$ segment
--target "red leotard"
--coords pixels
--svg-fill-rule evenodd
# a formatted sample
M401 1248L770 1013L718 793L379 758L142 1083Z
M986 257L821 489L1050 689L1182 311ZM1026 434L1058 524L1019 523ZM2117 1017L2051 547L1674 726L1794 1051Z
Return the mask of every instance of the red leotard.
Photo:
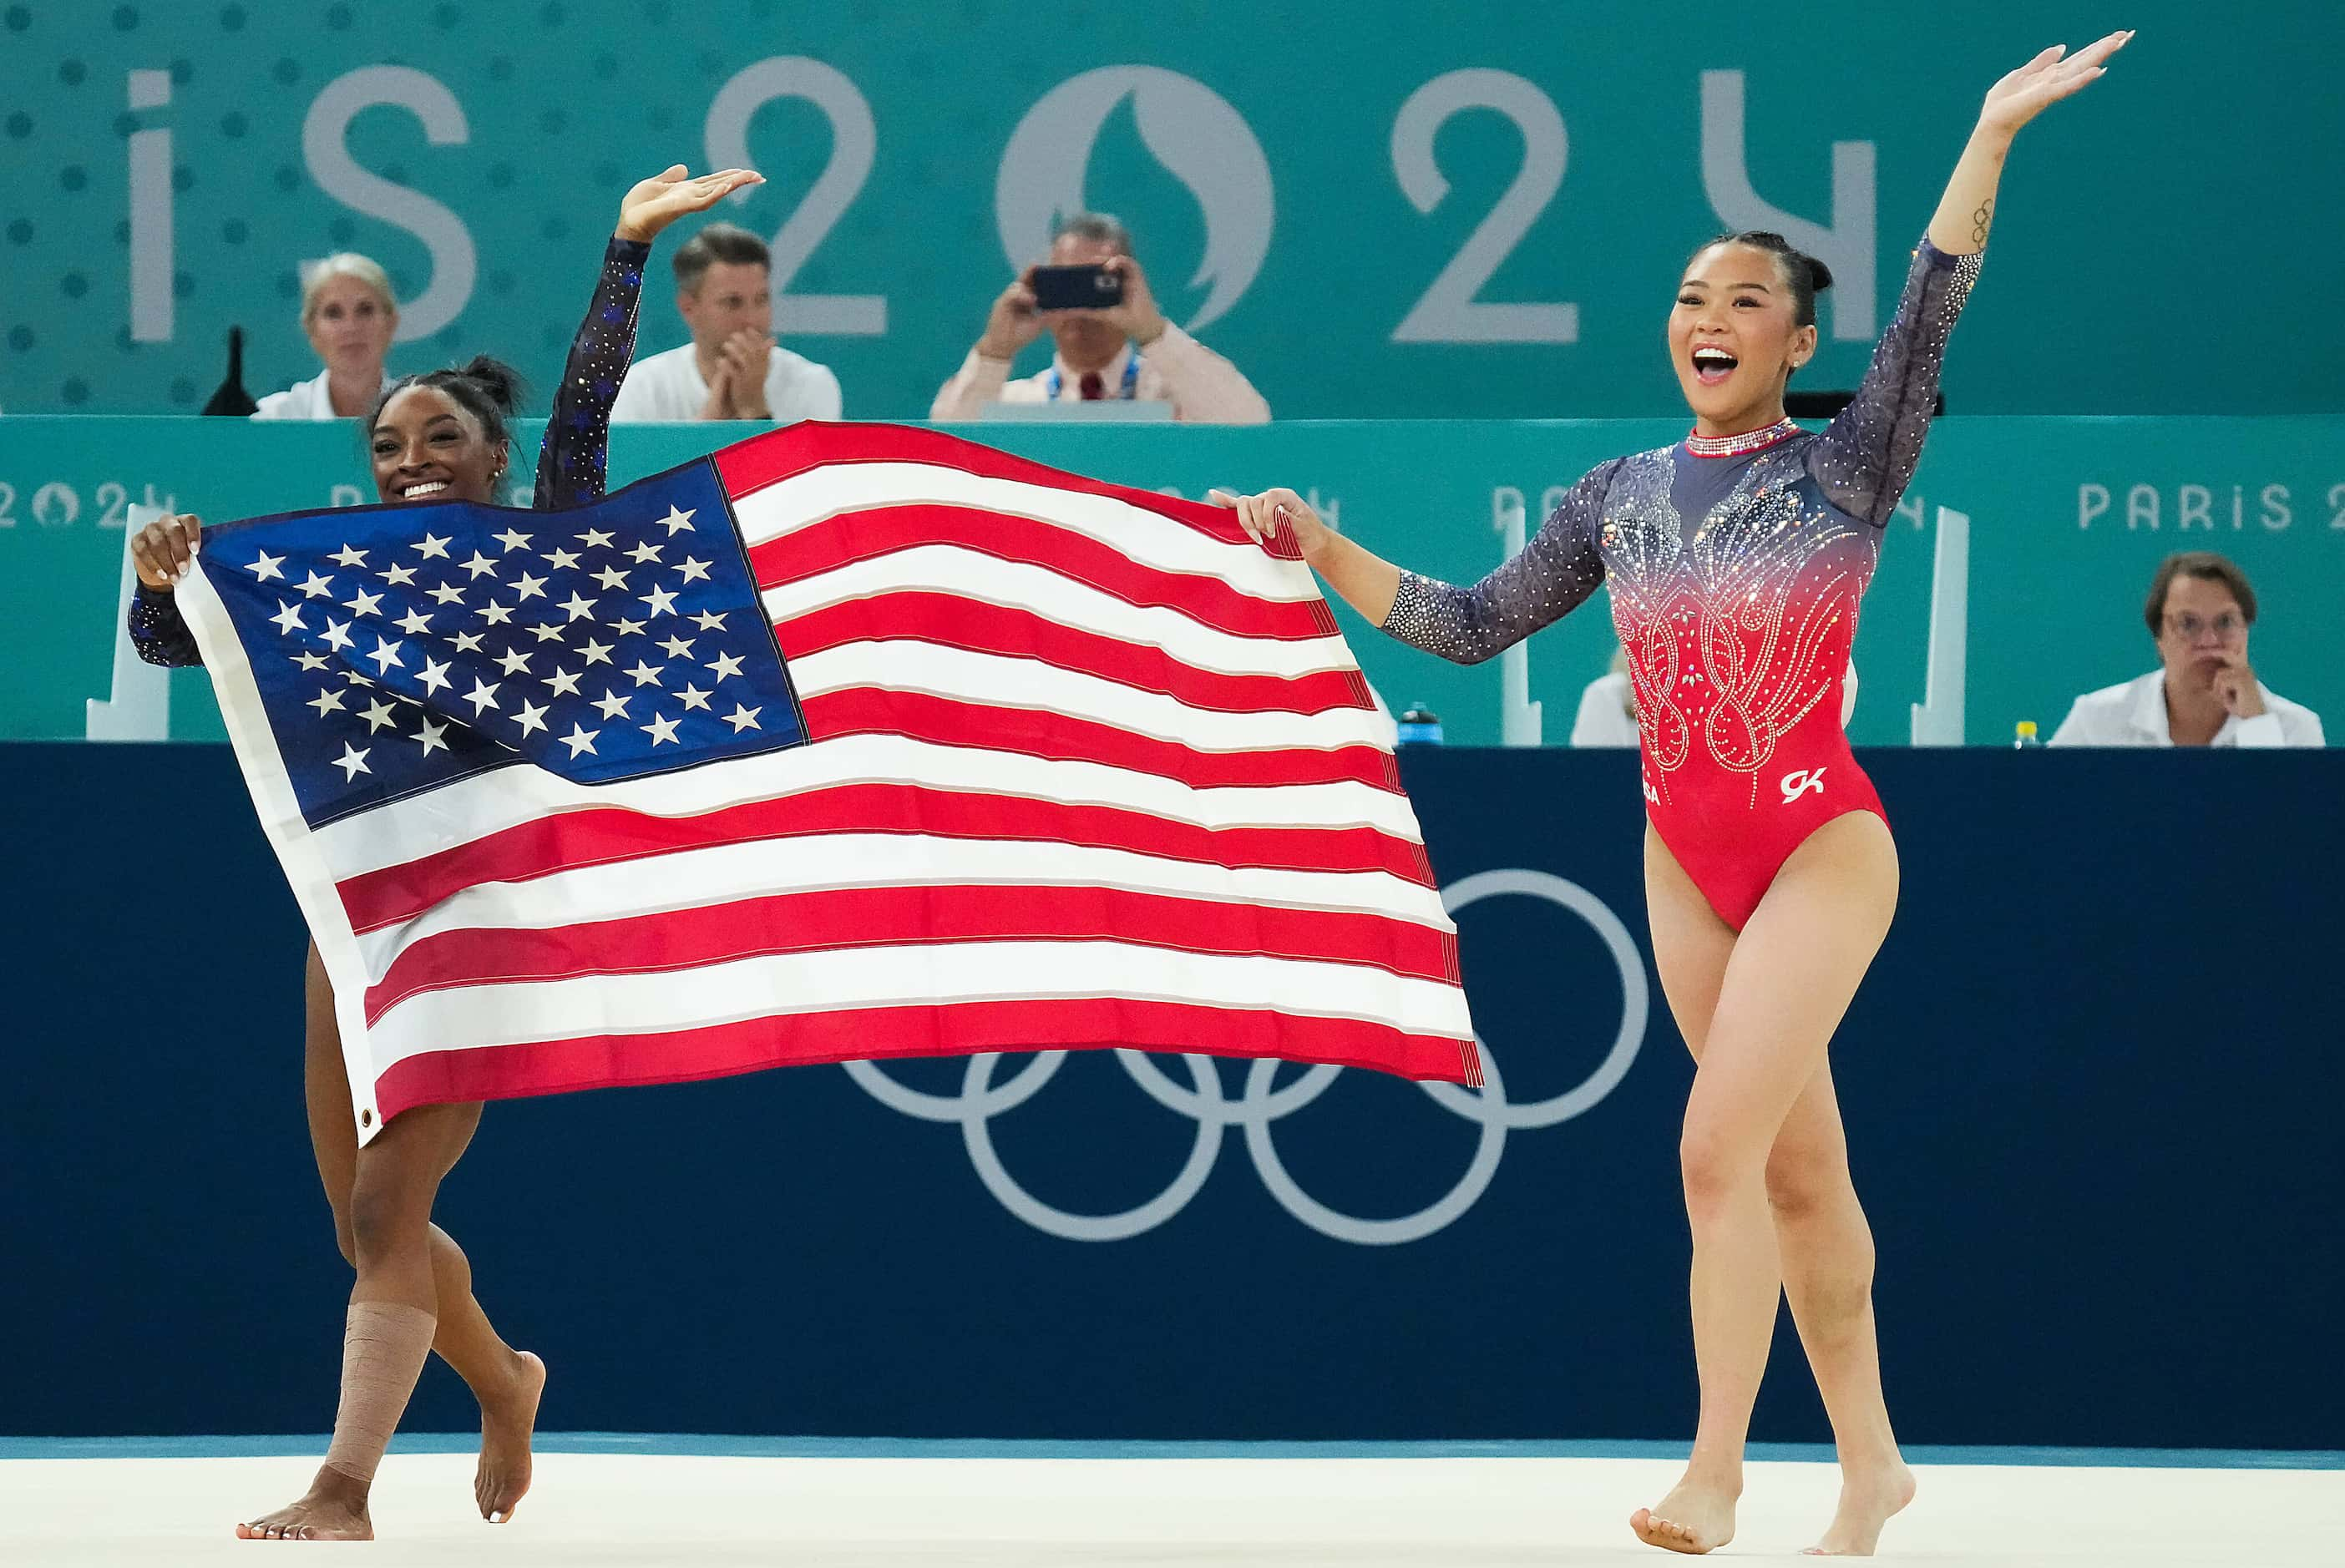
M1877 559L1883 531L1915 468L1935 400L1944 346L1979 268L1978 256L1947 257L1924 240L1917 251L1897 316L1880 343L1855 400L1818 437L1789 422L1739 437L1686 442L1602 464L1578 483L1518 555L1468 590L1406 572L1384 631L1463 663L1486 659L1569 612L1606 582L1636 694L1647 810L1654 828L1718 914L1739 932L1792 851L1822 824L1851 810L1886 814L1844 737L1839 702L1863 595Z

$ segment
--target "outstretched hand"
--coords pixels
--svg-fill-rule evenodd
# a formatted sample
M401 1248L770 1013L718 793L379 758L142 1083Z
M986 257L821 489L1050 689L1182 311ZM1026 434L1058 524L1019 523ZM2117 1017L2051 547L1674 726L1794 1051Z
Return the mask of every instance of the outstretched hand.
M765 177L752 170L732 168L697 177L690 176L683 164L674 165L656 176L635 184L624 197L615 232L619 238L646 243L676 219L690 213L705 210L736 189L763 182Z
M2009 136L2022 127L2051 104L2076 94L2106 73L2106 62L2135 36L2133 31L2112 33L2071 56L2064 46L2055 46L2002 78L1989 90L1982 108L1980 126Z

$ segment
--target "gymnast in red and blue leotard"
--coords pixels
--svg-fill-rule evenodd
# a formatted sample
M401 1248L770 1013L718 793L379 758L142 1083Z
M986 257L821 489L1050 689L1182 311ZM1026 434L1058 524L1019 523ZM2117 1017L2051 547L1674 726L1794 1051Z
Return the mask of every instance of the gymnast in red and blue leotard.
M2021 126L2096 79L2131 35L2116 33L2078 52L2051 48L1995 83L1912 264L1901 302L1853 404L1818 435L1784 418L1785 384L1817 348L1814 300L1830 272L1771 232L1731 234L1697 249L1681 276L1666 337L1696 428L1680 444L1603 463L1577 483L1521 553L1468 589L1406 572L1333 531L1292 489L1216 497L1266 547L1300 552L1331 588L1386 632L1454 661L1485 660L1565 614L1606 584L1633 681L1647 814L1646 886L1654 958L1674 1019L1699 1064L1681 1128L1680 1160L1693 1249L1690 1297L1701 1402L1690 1458L1678 1486L1629 1523L1649 1545L1704 1553L1733 1538L1748 1427L1781 1300L1788 1300L1832 1428L1843 1481L1837 1512L1814 1551L1864 1555L1915 1492L1884 1407L1872 1300L1874 1243L1853 1187L1827 1047L1889 927L1898 895L1898 859L1879 800L1845 742L1838 702L1863 595L1889 520L1917 465L1948 337L1979 270L2005 159Z
M1901 303L1854 400L1819 437L1782 418L1743 434L1684 441L1602 464L1575 485L1522 552L1468 590L1404 572L1385 632L1460 663L1483 661L1577 607L1605 583L1630 673L1639 723L1646 807L1655 831L1721 918L1739 932L1792 851L1822 823L1853 810L1883 814L1870 782L1854 763L1842 726L1839 694L1884 527L1914 470L1937 396L1942 350L1979 268L1979 253L1951 258L1923 239ZM1690 321L1685 364L1697 387L1715 359L1726 381L1743 370L1732 334L1732 250L1770 251L1801 325L1813 326L1813 293L1830 275L1773 235L1746 234L1697 255L1721 275L1683 293L1679 313L1727 318L1715 331Z

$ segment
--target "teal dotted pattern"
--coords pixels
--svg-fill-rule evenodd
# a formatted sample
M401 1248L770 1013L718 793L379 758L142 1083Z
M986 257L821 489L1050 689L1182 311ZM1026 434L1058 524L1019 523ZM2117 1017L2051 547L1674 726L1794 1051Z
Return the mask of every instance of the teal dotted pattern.
M340 132L351 163L461 220L476 268L461 312L392 347L395 373L492 352L550 387L623 191L671 162L705 167L706 115L721 86L760 59L805 55L841 71L868 102L878 131L871 174L790 283L791 292L883 297L885 336L785 334L786 343L836 370L855 417L918 418L974 338L1009 271L995 233L994 183L1014 126L1046 94L1081 74L1117 64L1151 64L1195 78L1243 115L1270 165L1277 221L1266 264L1234 309L1205 332L1286 418L1677 415L1680 400L1656 347L1655 288L1719 222L1700 177L1698 69L1748 72L1747 167L1761 195L1806 219L1823 219L1832 143L1862 138L1877 147L1877 286L1886 285L1940 190L1957 117L2010 61L2007 34L1948 29L1920 71L1881 71L1913 49L1910 19L1868 0L1819 0L1798 25L1833 47L1787 59L1782 25L1743 30L1698 62L1654 46L1660 25L1639 7L1451 6L1430 31L1412 0L1321 0L1269 13L1195 0L1035 6L979 0L0 0L0 400L6 411L167 412L200 406L221 378L228 328L245 329L247 389L265 396L318 370L297 318L299 261L355 248L403 280L411 327L442 271L418 235L322 189L303 154L303 124L328 87L363 68L420 71L462 107L462 140L435 144L407 108L367 107ZM2057 110L2013 176L2012 207L2033 215L1966 337L1953 395L1964 411L2330 413L2345 407L2340 381L2302 348L2302 308L2287 280L2345 244L2345 212L2294 164L2261 150L2345 141L2345 106L2329 78L2345 44L2345 12L2331 5L2262 7L2258 73L2217 70L2238 28L2200 0L2136 0L2144 41L2087 100ZM1448 200L1419 215L1395 181L1389 141L1397 107L1437 75L1469 66L1516 71L1550 96L1569 126L1568 174L1477 298L1579 302L1583 337L1574 345L1395 343L1391 334L1518 177L1523 141L1497 113L1462 114L1438 133ZM2164 352L2056 356L2042 345L2116 236L2143 230L2178 204L2203 221L2157 230L2161 269L2235 283ZM1167 314L1186 320L1206 297L1207 213L1119 105L1101 126L1085 176L1091 199L1129 220ZM831 130L810 104L761 106L746 138L767 185L713 216L773 236L830 163ZM132 339L131 138L168 132L169 340ZM640 344L654 352L684 340L665 265L695 217L661 243L644 292ZM2218 133L2208 157L2179 166L2137 156L2169 133L2177 103ZM1870 342L1828 340L1810 373L1819 387L1854 385ZM132 109L130 73L160 73L170 102Z
M326 85L360 67L401 65L428 73L457 97L470 133L462 144L433 145L407 108L374 106L350 121L343 140L360 167L456 212L476 247L476 281L462 314L437 331L393 344L391 369L413 371L482 351L503 355L551 379L544 354L566 345L621 194L636 179L675 160L702 167L701 124L717 86L756 58L805 47L772 35L781 7L743 0L490 3L486 0L247 0L228 5L22 0L0 7L0 41L15 102L0 99L0 151L24 199L0 229L9 286L0 289L0 380L6 411L188 412L221 379L228 327L246 329L246 389L259 397L314 375L319 366L298 324L300 260L353 248L382 262L409 307L435 274L431 252L408 229L344 205L315 182L302 152L303 120ZM170 134L172 339L132 340L129 138L157 129ZM770 233L822 167L825 147L798 155L790 195L719 215ZM665 248L647 293L646 350L683 339L665 284ZM131 71L166 72L171 101L158 109L127 106ZM803 105L766 111L800 131L821 124ZM779 182L791 154L766 163Z

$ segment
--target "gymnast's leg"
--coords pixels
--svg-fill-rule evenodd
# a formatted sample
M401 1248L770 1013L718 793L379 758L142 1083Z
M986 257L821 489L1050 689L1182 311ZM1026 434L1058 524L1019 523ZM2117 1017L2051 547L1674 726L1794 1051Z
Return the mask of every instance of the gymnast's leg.
M1887 928L1896 898L1895 855L1884 823L1861 812L1828 823L1792 854L1740 936L1729 936L1664 847L1649 838L1648 883L1657 954L1674 1010L1688 1015L1701 1054L1681 1138L1681 1168L1695 1249L1690 1293L1702 1407L1686 1476L1658 1506L1633 1514L1631 1526L1646 1543L1679 1552L1707 1553L1731 1539L1750 1414L1764 1366L1783 1275L1767 1179L1771 1154L1794 1105L1823 1063L1826 1045ZM1711 974L1719 976L1707 1025L1697 1015Z
M238 1535L247 1539L362 1540L373 1537L367 1504L372 1480L431 1350L436 1328L436 1294L430 1237L430 1214L441 1182L467 1146L480 1118L481 1106L471 1104L415 1107L401 1115L359 1151L350 1208L358 1273L347 1318L341 1397L332 1444L307 1494L289 1507L238 1527Z
M1873 1239L1849 1175L1845 1135L1828 1061L1811 1078L1778 1135L1766 1172L1786 1291L1802 1343L1832 1423L1843 1480L1836 1516L1812 1553L1836 1555L1872 1555L1886 1521L1912 1502L1915 1482L1902 1458L1883 1399L1872 1295L1874 1257Z
M432 1347L467 1382L482 1409L482 1441L475 1475L476 1503L484 1519L504 1522L531 1483L533 1425L545 1378L544 1365L534 1354L513 1350L497 1333L472 1293L471 1264L453 1239L435 1224L429 1229L435 1285L437 1332ZM309 950L305 977L305 1087L313 1151L334 1218L338 1242L346 1261L357 1261L349 1213L358 1153L348 1081L330 988L314 943Z

